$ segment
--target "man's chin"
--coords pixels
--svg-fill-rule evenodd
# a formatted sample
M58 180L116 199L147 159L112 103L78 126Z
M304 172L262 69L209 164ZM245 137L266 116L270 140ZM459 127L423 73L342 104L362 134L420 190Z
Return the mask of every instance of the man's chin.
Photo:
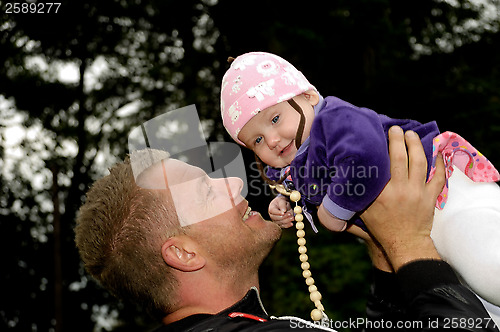
M266 251L265 257L267 257L271 251L281 238L282 234L282 230L278 225L278 229L275 235L269 239L268 245L269 246L265 247L265 253Z
M276 223L267 221L274 226L272 227L274 228L270 229L270 232L273 232L273 236L270 237L270 242L271 242L273 246L281 239L283 230L281 230L283 229L276 224Z

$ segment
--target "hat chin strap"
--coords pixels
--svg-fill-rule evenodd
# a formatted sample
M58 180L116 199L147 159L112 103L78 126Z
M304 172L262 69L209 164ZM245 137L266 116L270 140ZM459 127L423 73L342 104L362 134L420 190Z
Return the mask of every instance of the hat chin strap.
M302 143L302 137L304 129L305 123L305 117L303 111L299 105L292 99L289 99L288 102L299 114L300 115L300 119L295 139L295 145L297 150L298 150Z

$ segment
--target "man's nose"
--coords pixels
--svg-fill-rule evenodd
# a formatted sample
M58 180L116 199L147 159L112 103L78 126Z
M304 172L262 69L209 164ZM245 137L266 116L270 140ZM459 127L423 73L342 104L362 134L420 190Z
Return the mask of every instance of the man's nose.
M240 178L236 177L230 177L225 179L229 194L233 199L237 198L240 194L242 190L243 186L243 182Z
M242 191L243 187L243 182L240 178L236 177L229 177L227 178L223 178L215 179L211 180L217 185L215 186L219 188L218 190L222 192L226 192L233 199L239 196Z

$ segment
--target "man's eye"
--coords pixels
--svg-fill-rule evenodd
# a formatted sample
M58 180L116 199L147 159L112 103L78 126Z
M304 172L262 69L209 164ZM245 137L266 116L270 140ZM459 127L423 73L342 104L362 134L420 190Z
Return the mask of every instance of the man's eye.
M258 144L262 141L262 137L258 137L255 141L256 144Z
M274 124L278 122L279 118L278 114L277 116L276 116L272 119L272 123Z
M208 180L208 177L205 177L204 179L205 187L206 197L209 197L212 193L212 187Z

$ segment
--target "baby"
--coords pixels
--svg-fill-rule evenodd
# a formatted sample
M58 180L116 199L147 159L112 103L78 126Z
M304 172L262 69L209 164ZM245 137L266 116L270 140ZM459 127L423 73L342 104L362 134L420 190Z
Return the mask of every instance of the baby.
M234 60L223 78L221 92L221 110L224 126L236 142L254 151L257 160L269 166L264 177L272 183L283 182L286 187L301 191L303 206L316 209L320 223L332 231L343 231L352 223L364 228L359 214L373 202L389 180L388 129L395 125L419 135L428 161L429 179L433 175L437 154L442 153L447 170L447 184L437 201L432 236L441 255L481 297L500 306L500 202L500 187L493 182L500 180L500 175L490 162L459 135L450 132L440 133L435 121L423 124L413 120L393 119L366 108L360 108L335 97L322 97L301 72L284 59L270 53L252 52L240 56ZM285 196L278 196L269 204L270 218L284 228L292 226L293 214ZM316 230L313 220L309 217L312 227Z

